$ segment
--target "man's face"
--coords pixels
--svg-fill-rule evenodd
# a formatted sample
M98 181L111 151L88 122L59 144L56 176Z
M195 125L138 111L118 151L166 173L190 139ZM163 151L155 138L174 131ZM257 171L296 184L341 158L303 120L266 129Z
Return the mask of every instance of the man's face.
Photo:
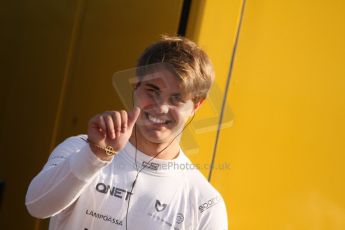
M137 121L138 136L145 139L147 141L154 143L165 143L169 142L181 132L188 119L193 113L195 109L195 105L189 96L184 95L180 87L180 80L173 74L167 70L161 69L151 74L146 75L141 79L140 84L135 91L135 104L141 108L141 113Z

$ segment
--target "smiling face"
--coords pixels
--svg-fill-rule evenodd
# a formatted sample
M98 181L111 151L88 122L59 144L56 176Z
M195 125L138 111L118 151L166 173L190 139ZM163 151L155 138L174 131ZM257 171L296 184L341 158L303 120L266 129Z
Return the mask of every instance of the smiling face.
M180 81L176 76L166 69L160 69L160 70L145 76L140 80L140 83L135 91L135 104L141 108L141 113L136 123L137 130L138 142L142 141L159 144L170 142L181 132L189 118L200 104L194 104L190 96L182 92L180 85Z

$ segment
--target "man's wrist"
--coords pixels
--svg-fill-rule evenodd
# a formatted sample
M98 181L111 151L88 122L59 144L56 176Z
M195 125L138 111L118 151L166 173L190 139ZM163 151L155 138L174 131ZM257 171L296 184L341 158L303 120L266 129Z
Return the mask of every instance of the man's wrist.
M117 154L117 153L111 146L103 147L94 143L88 139L87 141L88 141L91 151L99 158L102 160L110 161L113 157L113 156Z

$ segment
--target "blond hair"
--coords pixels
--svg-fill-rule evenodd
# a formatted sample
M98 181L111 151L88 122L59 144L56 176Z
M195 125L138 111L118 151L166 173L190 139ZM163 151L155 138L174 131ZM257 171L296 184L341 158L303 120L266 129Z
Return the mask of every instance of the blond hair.
M146 48L137 61L137 76L144 76L149 70L144 66L149 66L153 64L161 63L171 67L176 75L181 81L180 85L183 91L191 96L194 103L196 103L206 98L209 90L214 80L214 72L212 64L206 53L192 41L183 37L174 37L163 35L159 41Z

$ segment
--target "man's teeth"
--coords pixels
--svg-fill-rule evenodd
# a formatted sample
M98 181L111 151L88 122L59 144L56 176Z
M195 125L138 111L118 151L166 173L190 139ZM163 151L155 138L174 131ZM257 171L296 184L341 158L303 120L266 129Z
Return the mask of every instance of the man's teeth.
M162 120L160 119L151 115L148 115L148 119L152 122L158 124L163 124L167 122L168 121Z

